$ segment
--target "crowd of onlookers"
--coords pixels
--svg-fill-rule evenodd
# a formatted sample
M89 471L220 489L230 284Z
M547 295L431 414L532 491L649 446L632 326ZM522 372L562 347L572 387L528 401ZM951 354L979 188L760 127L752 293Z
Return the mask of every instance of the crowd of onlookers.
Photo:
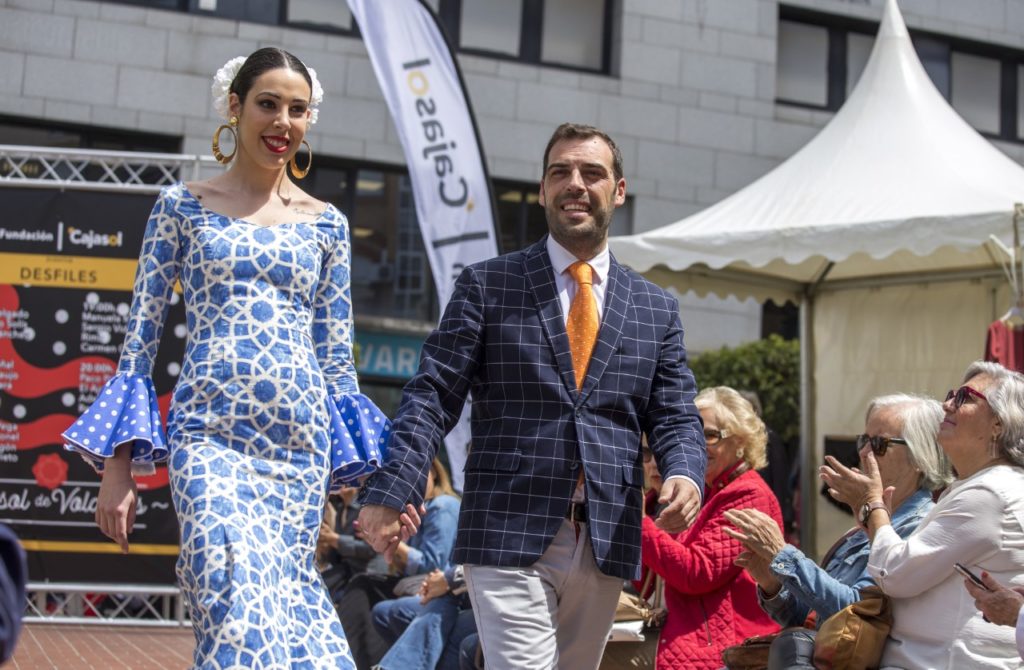
M815 633L829 618L861 599L867 586L878 586L892 602L892 626L881 653L880 667L911 668L1019 667L1021 660L1014 633L1024 596L1024 376L992 363L974 363L943 402L902 393L874 398L867 407L863 434L857 438L860 467L847 467L828 456L820 474L832 497L853 509L855 523L816 564L786 538L783 508L765 478L769 432L748 397L728 387L705 388L695 400L703 421L708 457L703 506L693 526L679 534L666 533L655 524L660 476L650 450L643 451L647 490L642 535L642 577L631 588L640 590L650 572L658 577L668 613L660 629L656 663L659 668L721 668L723 651L751 636L772 634L768 668L814 668ZM319 542L324 573L360 668L482 668L473 618L459 567L447 564L457 527L458 501L441 462L434 462L422 530L387 564L359 539L353 488L334 500ZM978 573L984 586L971 586L954 567L958 563Z
M644 447L643 460L648 489L642 531L642 578L631 587L650 592L652 572L663 589L667 615L660 629L656 663L659 668L721 668L723 651L749 637L773 633L767 668L814 668L815 634L825 621L860 600L869 586L879 587L892 604L892 624L878 666L885 668L1017 668L1021 665L1024 618L1024 376L994 363L975 362L967 369L961 385L947 394L944 402L900 393L876 398L868 404L863 434L858 437L859 467L849 467L828 456L819 473L831 496L852 508L856 524L816 563L786 539L782 508L763 476L769 434L750 400L727 386L704 389L697 397L708 455L703 506L694 523L682 533L667 533L655 524L661 479L651 452ZM449 562L458 523L459 499L440 460L432 462L421 529L386 560L361 540L354 487L331 498L318 543L318 561L360 670L413 668L474 669L484 665L460 567ZM24 557L12 534L0 536L5 569L0 575L0 663L12 652L24 590ZM958 565L979 575L976 584L956 570Z

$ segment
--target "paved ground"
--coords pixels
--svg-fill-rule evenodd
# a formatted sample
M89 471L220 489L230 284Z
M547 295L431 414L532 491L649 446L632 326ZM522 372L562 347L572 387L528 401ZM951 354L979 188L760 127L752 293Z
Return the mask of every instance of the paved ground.
M4 669L31 670L165 670L183 670L190 667L194 641L191 628L177 629L162 629L141 627L60 625L48 624L27 624L24 628L12 661L4 665Z

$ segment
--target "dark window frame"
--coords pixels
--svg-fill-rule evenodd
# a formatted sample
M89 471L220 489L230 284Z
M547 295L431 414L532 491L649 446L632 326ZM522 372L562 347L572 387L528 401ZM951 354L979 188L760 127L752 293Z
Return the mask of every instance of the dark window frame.
M45 120L0 114L0 126L18 127L45 132L54 131L77 135L81 138L80 143L72 146L56 145L43 145L58 148L96 149L131 152L180 154L183 143L183 136L150 132L132 129L128 130L114 127ZM103 145L122 143L129 145L122 149L109 149Z
M821 27L828 30L827 103L822 105L781 98L775 98L776 104L818 111L836 112L846 100L847 58L847 35L853 32L874 37L880 25L876 22L821 12L800 7L780 5L778 20ZM994 133L978 130L980 134L988 139L1024 144L1024 138L1018 136L1017 119L1018 80L1017 67L1024 67L1024 51L1001 45L991 44L929 31L913 29L909 31L912 38L927 38L948 45L947 66L951 71L953 52L996 60L1000 67L1000 99L999 104L1000 132ZM950 78L950 96L956 83Z
M519 53L515 55L478 49L458 47L460 35L461 0L439 0L438 18L458 53L591 74L611 75L612 57L613 22L617 0L601 0L603 16L601 64L595 68L542 60L541 53L543 29L544 0L524 0L520 36ZM223 10L209 11L198 9L198 0L163 0L164 6L155 6L148 0L106 0L115 3L152 9L157 9L278 26L347 37L358 37L360 32L356 21L347 29L301 21L291 22L287 21L289 0L265 0L269 3L277 3L275 8L268 7L260 11L246 3L237 4L237 0L231 0L231 11ZM267 15L263 20L259 14Z

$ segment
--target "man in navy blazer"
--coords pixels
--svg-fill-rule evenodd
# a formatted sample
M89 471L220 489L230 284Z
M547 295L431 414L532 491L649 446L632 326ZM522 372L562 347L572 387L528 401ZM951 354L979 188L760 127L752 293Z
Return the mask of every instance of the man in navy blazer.
M565 123L555 131L545 152L539 202L545 209L550 234L526 249L470 266L460 276L438 328L425 340L418 372L406 385L383 467L363 486L360 524L371 544L382 550L402 532L398 513L409 503L420 506L428 468L445 434L456 422L467 393L472 393L472 443L465 467L465 485L453 562L464 564L488 668L590 668L598 665L624 579L639 578L642 477L641 435L645 434L663 477L661 527L674 533L690 525L700 506L706 461L701 419L693 403L696 382L687 366L678 302L665 291L617 263L608 251L607 236L614 209L626 201L621 154L609 136L593 127ZM578 260L590 263L599 328L582 384L577 383L566 325L570 306L579 288L567 268Z

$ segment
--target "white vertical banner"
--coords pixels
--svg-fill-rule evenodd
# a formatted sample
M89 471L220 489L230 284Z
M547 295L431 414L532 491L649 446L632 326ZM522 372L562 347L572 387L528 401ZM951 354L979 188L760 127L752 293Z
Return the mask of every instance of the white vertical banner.
M413 188L416 211L434 279L442 312L451 294L454 282L465 266L498 255L490 185L473 115L454 56L433 12L420 0L347 0L366 45L370 59L402 143ZM446 439L453 483L461 492L463 467L469 438L467 411Z

